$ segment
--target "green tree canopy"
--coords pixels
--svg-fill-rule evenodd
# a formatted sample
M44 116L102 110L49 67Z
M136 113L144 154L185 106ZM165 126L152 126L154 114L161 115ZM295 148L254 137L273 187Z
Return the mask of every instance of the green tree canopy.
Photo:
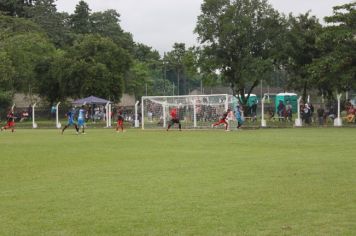
M42 58L49 57L53 54L55 49L46 36L42 34L38 33L27 33L25 34L19 34L8 38L3 42L4 50L10 58L14 67L16 72L14 76L14 88L20 91L31 94L36 91L36 78L34 70L37 64Z
M288 86L298 91L302 91L304 102L306 99L308 89L309 90L314 89L308 69L311 64L320 54L320 53L316 46L317 39L321 32L322 27L318 20L315 16L310 16L308 12L295 17L290 14L288 21L289 30L287 34L286 43L283 44L283 48L286 55L286 60L284 65L289 75L287 82Z
M68 56L73 59L73 64L71 67L71 86L68 90L72 96L76 98L95 94L97 96L101 96L112 100L117 101L121 98L124 88L123 80L124 76L130 68L132 62L131 61L130 56L125 49L119 48L111 39L102 37L98 35L86 35L76 43L70 50Z
M91 10L86 2L81 0L76 6L75 12L74 13L71 17L70 21L71 27L74 33L81 34L87 34L91 32L90 14Z
M27 14L30 19L40 26L46 32L48 36L55 45L57 47L63 47L69 43L72 37L70 33L70 29L66 23L69 19L69 15L64 13L58 13L56 8L55 1L57 0L36 0L33 6L27 10Z
M0 45L3 40L4 40L10 37L14 36L18 34L21 34L33 32L45 33L42 28L35 23L26 19L22 18L13 17L2 15L0 13Z
M218 69L225 81L229 83L234 95L241 95L241 101L244 105L248 99L243 95L246 93L250 94L257 85L261 79L269 79L274 69L273 53L278 45L278 39L280 33L284 28L284 22L277 11L276 11L268 4L266 0L205 0L202 5L202 12L198 19L197 25L195 31L202 46L203 51L201 60L208 60L204 64L209 66L209 68L205 66L201 69L209 69L209 72L214 73Z
M322 34L318 38L317 47L321 52L321 56L315 60L313 62L309 69L315 86L317 88L324 94L330 97L332 97L335 91L340 92L348 91L351 89L356 89L356 3L352 3L334 7L334 16L326 17L325 20L328 24L323 30Z
M0 51L0 89L12 91L14 91L14 86L15 68L12 63L11 59L7 53L8 52L2 51Z
M145 95L147 90L147 95L158 94L163 95L161 90L157 87L157 81L161 81L161 65L160 56L158 51L154 50L150 47L139 43L135 43L133 51L133 57L134 59L132 68L129 72L125 77L125 92L132 94L138 99L142 96Z
M104 37L107 37L113 40L119 47L124 48L131 52L133 48L133 40L131 34L123 31L120 25L120 14L115 10L111 9L103 12L95 12L90 15L91 29L91 33L98 34Z
M0 3L0 12L4 12L6 14L10 16L18 17L22 17L26 15L26 9L31 6L34 1L30 0L1 0Z
M46 99L51 106L54 102L63 101L70 95L69 90L72 78L71 69L73 62L71 58L69 58L66 52L61 50L56 50L52 57L42 58L36 66L35 70L38 81L38 92L40 96Z

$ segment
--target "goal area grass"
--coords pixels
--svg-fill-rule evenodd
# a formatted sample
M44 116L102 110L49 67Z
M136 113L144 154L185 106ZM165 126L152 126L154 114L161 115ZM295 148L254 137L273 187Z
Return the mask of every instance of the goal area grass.
M124 133L117 133L110 129L88 129L86 135L76 135L73 128L68 128L62 136L58 130L42 129L37 130L19 129L14 133L8 131L0 133L0 235L288 235L356 235L356 179L355 128L304 128L247 130L228 132L222 130L200 131L178 131L174 128L168 132L131 129Z

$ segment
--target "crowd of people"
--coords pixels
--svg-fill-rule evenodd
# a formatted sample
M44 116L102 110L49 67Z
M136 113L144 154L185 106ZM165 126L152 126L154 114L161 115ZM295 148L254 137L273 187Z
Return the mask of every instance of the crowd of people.
M301 103L300 108L300 116L303 123L307 125L311 125L312 123L316 123L321 126L321 125L325 125L329 122L333 122L337 117L337 102L330 102L326 104L320 104L316 105L316 109L312 103ZM355 106L351 102L349 98L341 107L342 112L341 117L348 123L355 123L356 110ZM288 101L284 105L283 101L279 101L279 104L277 108L277 112L279 120L292 121L292 107ZM270 118L274 116L274 112L270 110L266 111L271 114Z

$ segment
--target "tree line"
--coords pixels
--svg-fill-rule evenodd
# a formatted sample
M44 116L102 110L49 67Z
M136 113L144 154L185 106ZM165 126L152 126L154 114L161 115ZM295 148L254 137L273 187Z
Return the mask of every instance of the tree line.
M201 86L211 86L222 85L231 87L234 95L241 94L241 102L245 103L247 99L244 94L250 94L262 80L272 86L277 83L285 89L291 89L302 92L305 97L308 90L315 90L331 98L335 93L355 89L356 55L356 2L334 7L333 15L324 19L327 24L322 25L316 17L307 12L298 16L284 15L273 9L266 0L203 0L195 31L198 36L199 46L187 48L184 43L175 43L170 51L161 56L158 51L149 46L134 42L132 35L120 27L120 13L112 9L100 12L93 12L85 1L79 1L73 14L57 11L55 0L2 0L0 6L0 104L10 105L13 93L22 92L30 95L37 94L44 98L49 104L66 99L95 95L115 101L119 101L123 93L133 94L137 99L144 95L183 95Z

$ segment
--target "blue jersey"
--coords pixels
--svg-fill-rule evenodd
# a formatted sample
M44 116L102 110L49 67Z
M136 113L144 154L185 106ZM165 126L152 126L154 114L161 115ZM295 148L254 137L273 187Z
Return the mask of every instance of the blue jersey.
M243 114L242 116L242 112L238 107L235 111L235 116L237 121L241 123L243 123L244 119Z
M85 109L80 109L79 111L78 120L81 119L83 119L84 121L85 117L85 113L86 113Z
M70 111L67 113L68 121L68 123L69 125L74 124L74 112Z
M85 117L86 111L85 109L81 109L79 110L78 121L78 125L80 126L84 126L85 121Z

